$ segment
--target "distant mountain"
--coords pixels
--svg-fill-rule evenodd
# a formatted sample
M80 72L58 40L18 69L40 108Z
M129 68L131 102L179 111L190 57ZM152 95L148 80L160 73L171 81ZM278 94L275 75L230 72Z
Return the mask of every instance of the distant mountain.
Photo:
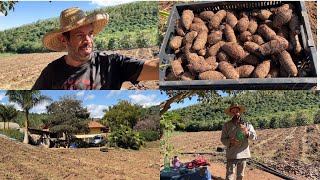
M95 37L95 42L97 50L116 49L138 48L159 45L158 34L158 2L150 1L143 1L141 2L137 2L119 5L105 8L97 9L93 11L103 11L108 13L110 17L110 21L106 28ZM34 23L22 26L17 28L6 30L0 32L0 53L6 52L19 53L46 52L50 51L43 47L41 40L46 33L52 30L59 28L58 18L50 18L52 19L40 20ZM86 13L91 13L91 11Z

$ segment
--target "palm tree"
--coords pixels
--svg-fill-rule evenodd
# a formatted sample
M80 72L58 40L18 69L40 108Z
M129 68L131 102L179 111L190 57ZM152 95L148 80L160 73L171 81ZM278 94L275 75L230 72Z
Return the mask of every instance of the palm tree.
M28 132L29 116L29 111L34 107L42 102L51 101L51 98L41 94L42 93L38 90L8 90L6 94L8 97L10 102L14 102L22 108L26 116L26 118L24 122L25 124L24 134L24 138L23 143L29 144Z
M4 105L0 104L0 116L3 120L4 121L4 125L3 129L5 129L5 123L7 120L8 124L8 130L9 128L9 121L10 121L16 117L17 117L17 112L14 106L12 105Z

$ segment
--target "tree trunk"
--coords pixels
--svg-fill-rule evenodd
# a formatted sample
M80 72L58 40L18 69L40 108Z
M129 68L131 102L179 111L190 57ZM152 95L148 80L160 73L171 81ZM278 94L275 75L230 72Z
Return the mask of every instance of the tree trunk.
M29 144L28 131L28 118L29 112L26 110L25 109L26 113L25 127L24 132L24 138L23 143L28 144Z
M2 123L4 123L3 130L5 130L5 120L3 119L4 122Z

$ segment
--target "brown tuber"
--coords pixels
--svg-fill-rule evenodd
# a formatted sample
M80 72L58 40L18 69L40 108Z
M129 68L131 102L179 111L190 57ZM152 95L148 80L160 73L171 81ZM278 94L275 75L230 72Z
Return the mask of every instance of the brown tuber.
M238 79L239 77L239 75L235 68L229 63L225 61L221 61L219 64L219 68L221 73L228 79Z
M248 31L245 31L241 33L240 36L240 40L243 42L251 41L252 37L251 38L252 34Z
M227 78L220 72L216 71L207 71L205 72L204 72L200 74L199 75L199 79L202 80L222 80Z
M182 20L181 19L177 19L175 25L175 30L176 28L177 35L181 36L185 36L185 29L182 24Z
M180 48L182 43L183 37L179 36L174 36L171 40L169 44L169 45L172 49L176 50Z
M217 58L219 62L224 61L231 62L231 58L226 52L222 51L220 51L217 56Z
M240 78L246 78L250 77L255 68L254 66L250 65L244 65L237 67L236 70L238 73Z
M261 45L259 49L262 55L267 56L265 55L276 54L280 53L288 48L288 41L285 39L279 36L278 36L274 38L276 39L270 41L266 43Z
M182 12L182 16L181 17L183 26L184 26L188 31L193 21L194 15L192 10L185 10Z
M261 46L253 42L245 42L244 45L244 49L249 52L261 58L264 56L261 54L259 50L260 47Z
M265 24L263 24L258 27L258 31L257 32L268 41L272 40L274 37L275 36L277 35L275 31L274 31L269 27Z
M227 41L230 42L235 42L236 44L237 40L237 39L234 31L232 27L227 24L225 26L224 33Z
M207 52L207 56L216 56L221 47L226 43L223 41L219 41L219 42L210 47Z
M187 60L189 64L187 66L192 73L201 73L207 71L212 70L212 66L211 68L202 56L199 56L195 53L188 53L186 56Z
M249 25L249 20L248 16L244 13L241 13L241 17L238 22L237 24L237 28L239 32L243 32L247 30Z
M226 15L226 23L233 28L235 27L238 22L237 17L231 12L227 12Z
M283 52L279 54L278 58L282 68L291 76L297 76L298 72L297 68L292 59L290 54L286 51L283 51Z
M248 31L252 34L254 34L256 31L258 27L258 23L256 18L252 17L251 16L248 27Z
M277 9L277 10L273 19L273 27L278 28L279 28L283 25L288 23L291 19L292 15L292 8L291 10L288 4L285 4L283 5Z
M207 42L210 46L211 45L215 44L222 40L222 35L223 35L222 31L213 31L208 35L208 39Z
M200 18L205 21L209 21L213 18L214 14L214 12L212 11L204 11L200 13Z
M173 74L177 77L180 77L184 72L183 68L180 61L176 60L174 60L171 62L172 70Z
M241 60L246 57L247 53L244 50L239 44L232 42L228 42L226 43L222 46L222 50L226 52L229 56L235 60Z
M254 42L259 45L264 44L265 43L263 39L260 35L252 35L251 38L252 42Z
M265 78L268 74L270 70L270 65L271 60L265 60L256 67L252 74L253 77L258 78Z
M226 15L226 11L224 10L219 10L216 14L215 13L209 22L208 26L210 30L211 29L217 29L219 26L221 22L225 17Z
M197 51L201 50L202 48L203 50L207 41L207 37L208 35L206 31L201 31L197 36L194 43L192 48Z
M184 72L181 76L181 80L184 81L193 80L196 78L189 72Z

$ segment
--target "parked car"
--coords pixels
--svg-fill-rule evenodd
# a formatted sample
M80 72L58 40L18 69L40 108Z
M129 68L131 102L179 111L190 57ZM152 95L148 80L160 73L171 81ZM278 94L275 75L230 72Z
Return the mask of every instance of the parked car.
M92 146L100 146L98 147L106 145L107 141L107 140L104 136L100 135L96 135L98 136L94 136L93 139L90 140L89 145Z

